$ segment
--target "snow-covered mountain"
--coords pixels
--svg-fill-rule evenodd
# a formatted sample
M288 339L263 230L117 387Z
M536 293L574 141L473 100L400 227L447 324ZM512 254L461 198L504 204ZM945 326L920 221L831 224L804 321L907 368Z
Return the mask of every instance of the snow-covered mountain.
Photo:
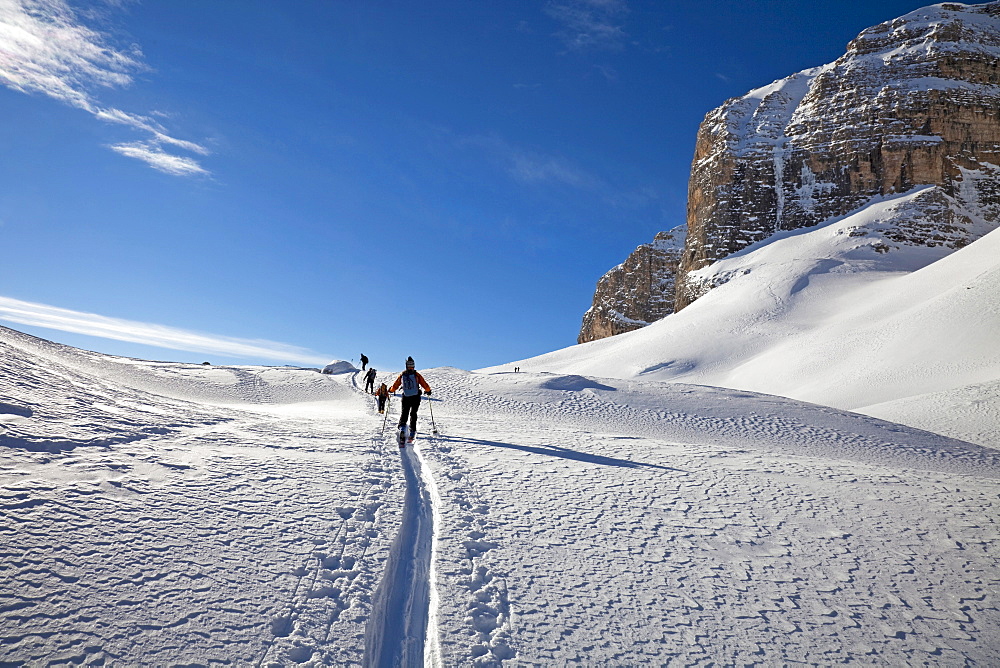
M398 406L379 416L355 369L341 365L328 375L313 369L186 365L117 358L81 351L0 329L0 665L478 666L565 665L760 665L861 663L885 665L994 665L1000 662L1000 600L996 592L1000 505L1000 452L852 413L761 394L644 379L610 380L554 373L472 373L449 368L422 370L435 392L423 406L416 448L399 449L391 432ZM633 338L644 330L594 344Z
M707 114L699 130L689 184L686 240L675 278L652 283L648 294L601 294L600 303L665 301L658 289L674 290L667 300L679 311L705 293L706 283L690 273L784 231L816 225L878 203L882 198L934 186L909 208L920 221L919 227L899 216L897 229L882 229L884 236L911 244L958 248L978 238L985 229L974 220L1000 225L1000 1L977 5L946 3L927 7L863 31L836 62L802 71L728 101ZM620 317L621 321L592 332L602 337L636 328L636 320ZM604 319L629 311L620 305ZM617 285L628 286L635 281L617 280Z
M698 134L688 194L688 241L681 265L677 298L680 309L701 294L685 286L685 274L785 230L811 226L861 208L874 198L907 192L916 187L935 186L940 190L923 216L928 223L955 236L970 213L1000 224L1000 1L981 5L943 4L930 6L862 31L838 61L799 73L728 101L705 117ZM913 243L935 242L935 232L909 236Z

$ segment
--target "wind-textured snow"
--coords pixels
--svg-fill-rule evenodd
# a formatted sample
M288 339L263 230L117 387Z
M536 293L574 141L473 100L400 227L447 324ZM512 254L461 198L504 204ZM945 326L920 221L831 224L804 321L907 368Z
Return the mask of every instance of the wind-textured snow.
M79 351L0 328L0 664L336 666L347 665L773 665L854 662L885 665L994 665L1000 662L1000 601L998 595L1000 452L855 413L750 392L636 378L612 379L560 373L476 373L446 368L423 370L435 393L422 407L416 449L399 450L391 433L398 406L382 417L359 389L357 369L324 375L312 369L196 366L115 358Z

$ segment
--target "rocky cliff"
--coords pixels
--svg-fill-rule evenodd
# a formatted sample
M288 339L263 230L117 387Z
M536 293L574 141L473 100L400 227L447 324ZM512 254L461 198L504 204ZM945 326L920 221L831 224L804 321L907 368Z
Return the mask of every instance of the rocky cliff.
M637 329L662 318L674 311L674 279L684 242L684 226L656 235L652 243L639 246L625 261L605 274L598 282L592 306L584 316L578 343L590 341Z
M628 261L603 278L580 335L581 342L634 329L656 318L630 316L646 303L671 304L659 317L681 309L712 287L688 274L782 231L810 226L853 212L880 198L932 185L919 199L927 205L893 229L879 229L887 253L900 243L959 247L974 240L986 227L973 221L1000 223L1000 2L975 5L947 3L927 7L863 31L836 62L795 74L731 100L707 114L698 132L689 185L686 240L675 278L650 281L648 294L639 280L628 278ZM660 288L676 290L671 299L655 293Z
M865 30L848 45L846 54L832 64L807 70L727 102L706 116L699 130L689 186L687 243L679 267L675 301L678 311L699 296L706 287L687 280L687 274L781 231L810 226L855 210L878 197L931 184L939 191L927 194L928 210L919 223L888 234L891 242L962 245L973 240L971 218L1000 219L1000 1L981 5L947 3L928 7Z

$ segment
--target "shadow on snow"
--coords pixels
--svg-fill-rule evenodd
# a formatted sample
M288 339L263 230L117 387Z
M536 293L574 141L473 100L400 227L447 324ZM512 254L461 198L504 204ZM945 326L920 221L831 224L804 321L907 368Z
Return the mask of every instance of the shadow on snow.
M462 437L440 436L440 440L456 443L461 442L487 446L518 450L526 452L578 461L605 466L614 466L626 468L648 468L686 473L688 471L661 465L634 461L581 452L558 446L531 446Z

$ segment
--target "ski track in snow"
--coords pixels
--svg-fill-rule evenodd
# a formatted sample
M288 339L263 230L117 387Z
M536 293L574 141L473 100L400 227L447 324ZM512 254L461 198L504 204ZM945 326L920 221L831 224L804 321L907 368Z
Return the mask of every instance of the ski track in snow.
M539 374L475 374L449 369L427 370L440 436L431 436L428 406L421 407L417 448L400 451L353 375L323 376L310 369L208 368L118 359L67 349L0 328L0 663L36 665L384 665L404 656L406 665L773 665L854 662L887 665L1000 664L999 469L996 452L864 416L746 392Z
M435 656L432 647L436 639L428 637L429 621L435 613L431 608L433 584L432 566L434 537L433 504L427 484L422 472L423 467L419 456L413 448L399 449L406 489L399 530L393 542L383 578L375 593L372 614L367 626L365 644L365 665L390 668L394 666L411 667L423 666L425 655Z

